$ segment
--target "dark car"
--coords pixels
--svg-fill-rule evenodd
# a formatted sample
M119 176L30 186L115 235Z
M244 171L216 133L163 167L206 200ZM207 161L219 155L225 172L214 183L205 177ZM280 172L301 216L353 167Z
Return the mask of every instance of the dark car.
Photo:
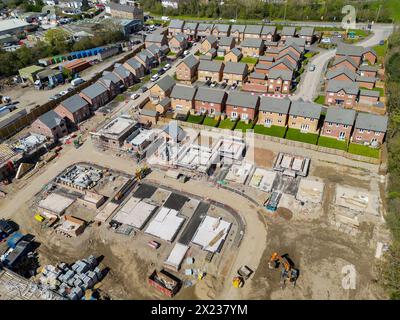
M384 39L383 41L382 39L379 43L379 45L384 45L385 43Z
M145 86L144 85L141 89L141 90L143 93L147 91L149 89Z
M165 70L164 69L160 69L157 73L160 75L164 74L165 72Z

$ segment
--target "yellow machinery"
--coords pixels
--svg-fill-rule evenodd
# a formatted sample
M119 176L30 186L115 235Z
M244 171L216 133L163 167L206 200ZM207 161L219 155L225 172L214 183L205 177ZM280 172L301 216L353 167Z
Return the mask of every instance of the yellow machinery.
M232 283L233 287L237 288L241 288L243 286L244 282L243 278L240 276L235 276L232 281Z
M148 170L149 170L147 166L142 166L144 167L138 167L135 172L135 176L138 182L139 182L145 177L148 172Z
M46 219L44 217L39 214L36 214L34 217L34 219L38 221L38 222L42 222Z
M281 277L280 281L282 289L285 285L287 280L288 281L289 281L294 287L298 278L299 272L298 270L294 268L294 266L293 262L289 259L287 255L281 256L277 253L275 251L272 255L268 264L270 269L276 269L280 267L281 269Z

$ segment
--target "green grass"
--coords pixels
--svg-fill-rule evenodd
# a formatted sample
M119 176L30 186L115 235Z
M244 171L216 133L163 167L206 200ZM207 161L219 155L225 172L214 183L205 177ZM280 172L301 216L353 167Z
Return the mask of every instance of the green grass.
M222 56L223 57L216 56L216 58L215 56L213 60L215 60L224 61L224 57Z
M337 149L346 151L347 149L347 142L328 137L320 136L318 140L318 145L324 147Z
M115 99L119 102L121 102L125 101L125 95L123 94L119 94Z
M149 81L151 77L151 75L147 75L143 77L142 82L145 83Z
M151 71L151 76L156 74L158 72L158 68L153 68Z
M223 119L225 120L221 120L219 125L218 128L224 129L228 129L233 130L235 128L236 122L237 121L232 121L229 119Z
M392 19L396 22L399 22L400 20L400 1L396 0L386 0L383 7L386 7L391 14Z
M250 64L256 64L258 61L258 59L253 57L242 57L240 61L240 62Z
M206 117L203 122L203 125L211 126L212 127L216 127L218 123L218 120L214 118L208 117Z
M325 96L321 95L320 95L313 101L318 104L324 105L325 101Z
M246 132L248 130L253 128L254 124L251 122L250 121L247 125L244 121L239 121L236 125L235 130L241 130L242 132Z
M203 121L205 116L203 115L189 115L186 121L192 123L197 124L201 124Z
M386 54L388 46L388 42L386 40L384 45L378 45L373 47L373 48L377 54L379 59L379 57L384 57Z
M313 57L319 53L320 52L308 52L303 56L308 59L309 59Z
M130 92L134 92L141 88L143 84L144 83L139 82L141 83L138 83L132 86L127 90Z
M167 54L167 56L176 56L176 53L175 53L171 51L170 50Z
M316 145L317 144L318 136L317 134L309 133L301 133L300 130L291 128L288 128L285 138L291 140L308 143Z
M370 147L358 144L351 143L349 146L348 151L350 153L358 155L367 156L365 157L379 158L380 154L380 149L378 149L370 148Z
M254 127L254 131L255 133L260 134L272 136L282 138L285 136L286 131L286 127L275 126L273 125L270 127L266 127L262 125L255 125Z

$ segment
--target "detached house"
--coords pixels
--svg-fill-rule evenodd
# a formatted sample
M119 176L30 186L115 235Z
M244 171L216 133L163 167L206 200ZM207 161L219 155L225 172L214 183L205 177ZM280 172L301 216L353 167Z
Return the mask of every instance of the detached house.
M246 25L246 27L244 33L244 37L245 39L249 38L253 38L258 39L261 37L261 32L263 27L260 25Z
M260 100L259 111L258 116L258 120L257 124L267 126L265 127L278 126L286 126L289 110L291 103L290 99L282 99L270 97L261 97Z
M232 119L239 119L245 121L250 121L254 120L258 112L259 102L259 97L256 95L252 95L248 93L238 92L237 91L230 92L226 103L226 115Z
M236 48L233 48L225 54L224 61L226 63L230 61L233 62L237 62L242 58L242 54L241 50L235 47Z
M356 82L331 80L329 81L326 89L325 100L325 104L329 106L338 106L346 108L352 108L355 106L356 102L359 92L359 86Z
M169 47L171 52L174 53L179 54L185 50L186 50L188 46L187 37L186 35L182 33L177 33L179 34L175 34L169 41Z
M194 82L197 78L197 74L199 63L200 63L198 59L193 55L189 55L186 57L177 65L176 70L176 76L177 80L182 81L186 83L190 83Z
M219 40L221 37L225 37L229 36L230 32L230 28L232 27L228 24L215 24L213 29L212 34L218 38Z
M202 54L209 52L212 48L216 49L218 46L218 42L216 37L212 35L205 37L201 44L201 48L200 50Z
M345 56L343 57L339 57L335 58L332 64L331 70L333 70L339 68L344 68L349 70L352 72L356 72L358 67L358 65L352 58Z
M383 116L366 113L359 113L358 112L354 128L355 127L351 140L353 143L364 144L374 146L378 146L383 143L386 131L387 133L388 118L387 116Z
M338 140L350 140L351 134L355 119L356 115L355 110L346 109L334 107L330 107L332 108L328 108L323 126L321 130L321 136L324 136L337 139Z
M263 26L261 32L261 39L268 43L273 42L276 40L277 32L277 28L274 26Z
M147 48L153 44L157 45L159 47L163 46L168 44L168 41L165 35L161 34L150 34L146 36L145 41L145 47Z
M123 66L128 70L138 79L142 78L145 74L145 68L143 64L139 62L136 58L131 58L124 63Z
M350 57L356 64L358 67L361 63L363 58L363 54L365 50L364 47L359 46L347 45L338 45L336 53L336 58L339 58Z
M223 81L231 85L235 83L238 85L242 85L247 79L248 71L248 66L246 63L234 62L227 62L225 65L223 72Z
M354 82L356 80L357 74L346 68L342 67L334 69L333 69L327 72L326 77L326 78L329 82L331 80L344 81L350 81Z
M273 93L281 93L285 94L290 93L291 86L293 75L293 71L287 70L281 70L275 69L270 71L268 74L268 79L267 83L268 85L268 92Z
M145 70L148 70L152 68L157 65L158 62L156 57L152 55L149 51L145 50L141 50L135 57L136 61L137 60L144 66Z
M172 37L178 34L183 32L184 21L180 20L171 20L171 21L168 27L168 36L171 37Z
M363 51L362 58L364 62L367 61L371 64L375 64L377 61L377 54L374 49L370 48L367 48Z
M192 110L194 110L194 99L197 89L197 88L191 86L187 86L178 84L174 86L170 95L171 103L171 108L177 113L181 113L186 114Z
M115 69L114 67L113 73L122 80L125 87L127 88L134 85L135 81L135 78L133 74L121 64L115 64Z
M219 115L223 112L225 108L225 104L227 96L226 92L224 90L207 88L208 87L200 87L197 91L195 98L195 107L196 113L200 113L202 114L206 113L211 116Z
M305 102L301 101L293 101L290 108L289 112L289 116L288 123L289 128L297 129L304 133L313 133L318 134L318 124L321 114L322 106L314 103Z
M300 47L304 52L306 44L306 40L304 38L290 37L285 41L285 45L290 46L294 45Z
M90 116L90 110L89 103L79 95L75 94L60 103L54 110L57 114L71 123L76 125L86 119Z
M39 117L33 122L31 128L32 132L40 134L45 136L55 141L57 141L61 138L67 135L68 133L66 122L64 118L57 114L54 110L50 110Z
M198 80L201 81L205 82L209 80L212 81L220 82L222 79L224 64L220 62L215 61L211 61L201 60L201 61L198 68Z
M183 29L183 33L187 35L189 41L192 41L197 38L197 31L198 23L186 22L184 25Z
M280 42L283 44L285 44L288 39L296 36L296 28L294 27L283 27L283 28L280 34Z
M154 84L150 89L150 99L153 104L157 104L160 101L166 97L169 97L172 90L175 85L175 82L173 78L168 75L166 75Z
M213 24L203 23L199 23L198 27L197 28L197 38L199 39L203 39L211 35L212 35L213 28Z
M235 38L236 42L241 42L244 38L244 34L246 26L244 25L232 25L231 27L230 36L232 36Z
M102 85L97 82L89 86L80 92L80 96L86 100L90 105L92 110L96 110L100 107L105 105L106 104L110 101L110 98L108 90Z
M262 40L259 38L246 38L241 42L242 52L243 56L255 57L259 57L263 53L264 49L264 45Z
M315 40L315 34L314 27L302 27L299 32L299 38L305 39L306 46L307 45L311 45Z

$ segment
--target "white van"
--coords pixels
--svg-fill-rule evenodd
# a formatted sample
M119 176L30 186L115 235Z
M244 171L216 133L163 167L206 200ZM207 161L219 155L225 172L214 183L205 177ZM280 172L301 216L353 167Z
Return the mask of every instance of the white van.
M77 79L73 79L71 82L71 85L74 87L76 87L81 84L85 82L85 80L81 78L75 78Z
M167 16L162 16L161 19L163 21L168 21L171 19Z

